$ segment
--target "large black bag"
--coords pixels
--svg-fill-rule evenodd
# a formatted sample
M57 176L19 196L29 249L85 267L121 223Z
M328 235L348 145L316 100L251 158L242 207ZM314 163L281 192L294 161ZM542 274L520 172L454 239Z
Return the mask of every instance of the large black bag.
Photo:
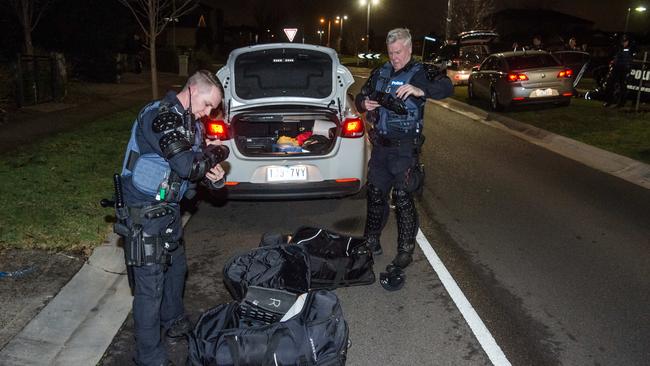
M249 286L256 286L286 290L295 293L302 293L315 289L333 289L346 286L373 284L375 280L372 254L363 238L347 236L323 228L303 227L292 234L288 243L280 234L273 235L265 234L260 247L230 259L224 267L224 284L235 300L240 300L244 297Z
M243 301L220 305L204 313L198 321L189 339L189 352L188 361L192 365L246 366L289 365L304 366L328 366L345 365L348 342L348 327L343 315L339 300L333 292L322 290L308 292L301 311L285 321L276 321L282 310L277 313L271 311L279 301L293 295L287 292L251 287L251 291ZM252 293L256 293L254 299L250 299Z

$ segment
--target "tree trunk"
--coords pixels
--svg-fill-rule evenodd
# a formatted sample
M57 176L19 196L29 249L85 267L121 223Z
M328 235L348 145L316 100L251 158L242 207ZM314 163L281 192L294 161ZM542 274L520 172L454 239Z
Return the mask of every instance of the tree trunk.
M31 18L29 15L28 9L25 2L22 5L22 20L21 22L23 27L24 37L24 41L25 53L28 55L34 55L34 50L32 41L31 26L32 28L31 22Z
M156 47L155 36L150 41L150 61L151 77L152 95L153 99L158 99L158 81L157 74L156 51Z

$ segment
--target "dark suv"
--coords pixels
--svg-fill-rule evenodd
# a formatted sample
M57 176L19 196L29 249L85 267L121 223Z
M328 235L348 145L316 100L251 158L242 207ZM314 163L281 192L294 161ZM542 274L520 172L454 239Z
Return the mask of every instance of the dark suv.
M488 30L474 30L460 33L455 40L443 45L438 51L435 56L434 63L445 63L447 66L447 74L455 85L467 84L472 67L480 65L485 58L496 50L494 46L498 41L499 36L496 32Z

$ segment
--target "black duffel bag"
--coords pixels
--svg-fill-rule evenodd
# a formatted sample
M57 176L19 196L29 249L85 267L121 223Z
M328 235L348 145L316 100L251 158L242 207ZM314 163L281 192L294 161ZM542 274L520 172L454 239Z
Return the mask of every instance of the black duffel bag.
M315 289L333 289L346 286L373 284L375 280L372 252L368 249L366 241L362 238L344 235L322 228L302 227L293 234L286 236L278 234L264 234L260 247L232 258L224 265L224 284L235 300L240 300L245 296L248 286L256 286L286 290L295 293L302 293Z
M248 366L289 365L302 366L332 366L345 365L347 353L349 331L338 299L333 292L323 290L311 291L300 298L304 303L299 311L295 307L290 307L296 314L280 322L279 318L300 296L288 292L251 286L243 301L220 305L204 313L198 321L189 339L189 351L188 360L190 365Z

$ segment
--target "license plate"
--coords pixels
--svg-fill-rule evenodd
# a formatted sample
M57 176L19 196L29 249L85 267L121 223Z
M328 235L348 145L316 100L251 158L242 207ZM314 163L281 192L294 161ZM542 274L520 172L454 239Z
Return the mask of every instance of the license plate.
M548 89L538 89L532 92L531 97L540 97L553 96L554 94L554 90L550 88L546 88Z
M267 167L267 182L286 181L303 181L307 180L307 167L303 166L281 166L277 167Z

